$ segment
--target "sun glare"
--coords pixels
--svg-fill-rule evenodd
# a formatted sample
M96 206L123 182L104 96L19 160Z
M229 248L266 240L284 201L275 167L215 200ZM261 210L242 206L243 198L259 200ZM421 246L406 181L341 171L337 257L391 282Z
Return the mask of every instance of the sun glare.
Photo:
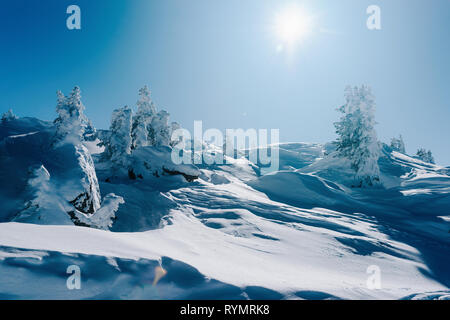
M277 50L281 50L286 47L291 49L297 45L311 33L312 25L312 16L304 9L296 5L292 5L286 7L277 13L275 17L274 30L278 39L280 42Z

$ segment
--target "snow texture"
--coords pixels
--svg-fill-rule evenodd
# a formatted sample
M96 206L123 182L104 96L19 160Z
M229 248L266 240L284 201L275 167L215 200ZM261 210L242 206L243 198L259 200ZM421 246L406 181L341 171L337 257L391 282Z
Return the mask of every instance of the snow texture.
M245 159L246 150L238 150L239 158L231 159L224 164L176 165L171 161L171 147L164 142L152 144L132 123L151 123L147 120L135 120L149 110L154 114L151 124L156 138L166 140L167 113L151 111L148 89L141 90L140 109L134 117L130 108L117 109L114 113L110 130L95 130L91 140L83 134L82 105L77 88L68 99L60 95L58 121L51 122L30 118L7 117L0 125L0 223L0 298L7 299L371 299L449 299L450 293L450 169L406 154L398 143L387 145L379 142L374 131L373 102L368 88L349 90L343 116L337 127L340 137L337 144L279 143L280 170L261 176L261 165ZM70 290L66 287L67 267L75 264L81 268L81 290ZM376 289L367 286L373 268L380 271L380 287ZM369 177L373 185L378 178L377 187L369 187L368 180L363 180L365 188L355 188L355 177ZM201 155L212 158L220 147L205 144ZM357 136L349 134L350 128L357 128Z

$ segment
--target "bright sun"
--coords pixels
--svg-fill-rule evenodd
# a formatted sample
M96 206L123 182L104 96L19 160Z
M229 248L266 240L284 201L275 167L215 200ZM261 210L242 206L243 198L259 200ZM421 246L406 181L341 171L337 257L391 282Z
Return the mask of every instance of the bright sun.
M278 12L275 18L274 30L278 39L281 43L279 45L279 50L284 48L291 49L301 42L304 38L310 34L312 30L312 16L304 9L296 5L291 5Z

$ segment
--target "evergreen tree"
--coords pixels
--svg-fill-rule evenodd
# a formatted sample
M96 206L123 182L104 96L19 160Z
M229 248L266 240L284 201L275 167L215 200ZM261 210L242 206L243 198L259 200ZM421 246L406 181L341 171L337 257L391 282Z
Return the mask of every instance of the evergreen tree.
M144 146L152 145L152 141L148 138L152 131L151 124L156 112L154 105L151 101L150 96L150 92L147 86L145 86L139 90L140 98L137 103L138 109L136 114L133 118L131 135L132 137L132 149L135 149Z
M175 131L181 129L181 127L177 122L173 122L171 123L170 132L170 146L172 147L176 145L181 142L182 138L180 138L177 140L172 140L172 136Z
M1 122L5 122L17 119L17 116L13 113L12 109L10 109L2 115Z
M431 151L427 151L423 148L419 148L416 154L416 157L424 162L428 163L435 164L435 161Z
M378 165L380 150L375 129L375 102L369 87L363 86L353 88L347 87L345 95L346 100L346 104L337 110L342 113L341 120L335 123L336 131L338 138L336 142L338 155L350 159L351 163L351 167L356 171L357 187L371 186L379 182L380 171Z
M406 152L405 145L401 134L399 137L400 138L395 138L395 137L391 139L391 143L390 147L395 151L405 154Z
M81 91L77 85L67 98L61 91L57 91L57 105L56 109L58 116L54 121L56 128L56 140L61 141L65 140L77 144L83 140L88 127L90 127L89 131L95 130L89 120L84 114L85 107L81 101Z
M169 117L169 113L162 109L152 120L152 130L150 133L150 138L153 145L158 146L169 146L171 141L171 128L168 123Z
M131 153L131 149L132 141L131 137L132 115L132 110L127 106L114 110L112 116L109 133L101 135L103 141L100 145L105 146L105 154L117 167L125 166L127 163L127 155Z

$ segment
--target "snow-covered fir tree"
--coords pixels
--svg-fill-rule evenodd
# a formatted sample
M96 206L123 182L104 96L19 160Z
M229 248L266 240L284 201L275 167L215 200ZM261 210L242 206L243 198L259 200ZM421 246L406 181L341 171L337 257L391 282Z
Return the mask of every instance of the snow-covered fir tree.
M431 151L427 151L423 148L419 148L417 152L415 157L427 163L435 164L435 161Z
M177 122L173 122L171 123L170 132L170 146L173 147L177 145L177 144L181 142L182 138L180 137L179 136L178 140L173 140L172 137L173 133L181 128L180 124L177 123Z
M90 153L86 147L81 143L75 146L76 156L81 169L80 174L81 179L79 180L81 184L80 193L73 199L69 202L78 210L87 214L92 214L100 208L101 204L101 196L100 189L94 163Z
M346 104L337 110L342 113L341 120L335 123L336 131L338 138L336 142L337 147L337 151L340 156L348 158L351 162L351 167L356 171L356 186L360 187L369 186L379 183L380 179L380 173L378 163L380 150L375 129L375 101L370 88L366 86L359 87L347 87L345 95L346 100Z
M139 90L139 95L140 97L137 103L138 108L137 112L133 117L131 136L132 136L132 149L134 149L145 146L152 145L152 142L149 137L153 131L151 125L152 121L156 114L156 109L150 98L150 91L147 86L145 86Z
M25 218L30 217L38 213L39 209L47 207L49 200L50 187L49 185L50 175L47 169L42 165L35 168L30 173L30 178L28 182L27 190L31 193L32 199L25 204L25 209L18 213L14 220L19 220Z
M138 91L140 97L137 103L138 109L134 116L130 108L126 107L114 111L112 117L111 126L109 130L99 130L96 135L101 141L99 146L105 146L104 155L104 159L110 160L115 163L115 167L123 167L127 165L126 161L127 159L126 155L141 147L152 146L173 146L175 142L171 141L172 132L180 128L180 125L174 122L169 125L169 113L163 110L157 112L155 107L150 98L150 91L146 85Z
M97 137L97 131L96 129L90 120L85 115L84 118L82 121L82 123L84 128L83 139L86 141L94 141Z
M56 128L56 140L61 141L67 141L76 144L84 140L85 134L91 135L91 134L95 133L95 129L89 120L84 114L84 110L85 108L81 100L81 91L79 87L75 86L70 95L66 97L61 91L57 91L57 105L56 109L58 116L54 121Z
M170 114L164 110L161 110L152 120L152 131L150 135L150 138L152 142L152 145L159 146L169 146L171 141L171 128L168 123Z
M117 166L125 166L127 162L127 155L131 153L132 137L131 139L132 116L132 110L127 106L114 110L112 115L110 129L108 132L101 135L102 143L99 145L105 147L105 155Z
M2 115L1 122L5 122L17 119L18 117L13 113L12 109L10 109Z
M405 144L403 140L402 135L400 135L399 138L395 138L395 137L391 139L391 143L390 147L395 151L405 154L406 153Z

